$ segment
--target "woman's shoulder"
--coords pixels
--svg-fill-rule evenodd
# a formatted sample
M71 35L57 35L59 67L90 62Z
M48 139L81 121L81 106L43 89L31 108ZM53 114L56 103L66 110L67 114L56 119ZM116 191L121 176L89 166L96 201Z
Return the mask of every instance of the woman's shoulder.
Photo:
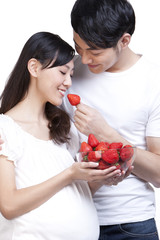
M4 114L0 114L0 126L1 128L6 127L10 127L12 124L11 118Z
M13 160L13 161L17 159L17 156L19 156L22 154L23 148L23 141L20 134L19 134L20 132L17 127L13 119L6 115L2 114L0 114L0 135L4 142L2 146L1 154L2 154L9 157L8 158Z
M5 114L0 114L0 127L6 127L7 125L8 128L12 128L14 126L14 122L12 118L9 116Z
M15 137L18 137L18 130L17 126L14 121L10 116L4 114L0 114L0 133L2 138L4 137L8 140L15 139Z

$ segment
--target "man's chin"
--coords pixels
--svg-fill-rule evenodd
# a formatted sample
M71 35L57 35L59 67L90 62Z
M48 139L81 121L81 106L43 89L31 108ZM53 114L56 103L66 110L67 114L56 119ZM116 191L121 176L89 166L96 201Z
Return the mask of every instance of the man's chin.
M103 72L102 69L98 68L91 68L88 66L89 71L95 74L98 74Z

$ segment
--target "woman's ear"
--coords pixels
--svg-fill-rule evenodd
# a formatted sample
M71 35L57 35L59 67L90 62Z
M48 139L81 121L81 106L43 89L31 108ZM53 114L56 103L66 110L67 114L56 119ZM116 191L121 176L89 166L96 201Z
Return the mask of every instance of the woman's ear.
M28 62L28 70L30 74L34 77L37 77L38 70L39 66L39 62L34 58L31 58Z
M128 47L129 44L131 40L131 35L128 33L124 33L120 40L121 47L124 48Z

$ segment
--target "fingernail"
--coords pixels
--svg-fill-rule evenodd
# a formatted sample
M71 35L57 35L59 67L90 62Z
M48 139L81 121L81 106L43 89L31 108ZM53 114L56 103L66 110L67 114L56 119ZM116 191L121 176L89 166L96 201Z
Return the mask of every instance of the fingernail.
M93 163L97 166L100 164L97 162Z
M121 176L121 173L119 173L115 176Z

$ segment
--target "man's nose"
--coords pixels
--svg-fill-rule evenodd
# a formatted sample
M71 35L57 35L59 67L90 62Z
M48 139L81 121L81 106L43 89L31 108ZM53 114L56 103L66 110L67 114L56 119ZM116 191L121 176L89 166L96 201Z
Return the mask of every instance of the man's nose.
M85 52L84 51L81 55L81 60L83 64L91 64L92 62L92 60L89 53Z

